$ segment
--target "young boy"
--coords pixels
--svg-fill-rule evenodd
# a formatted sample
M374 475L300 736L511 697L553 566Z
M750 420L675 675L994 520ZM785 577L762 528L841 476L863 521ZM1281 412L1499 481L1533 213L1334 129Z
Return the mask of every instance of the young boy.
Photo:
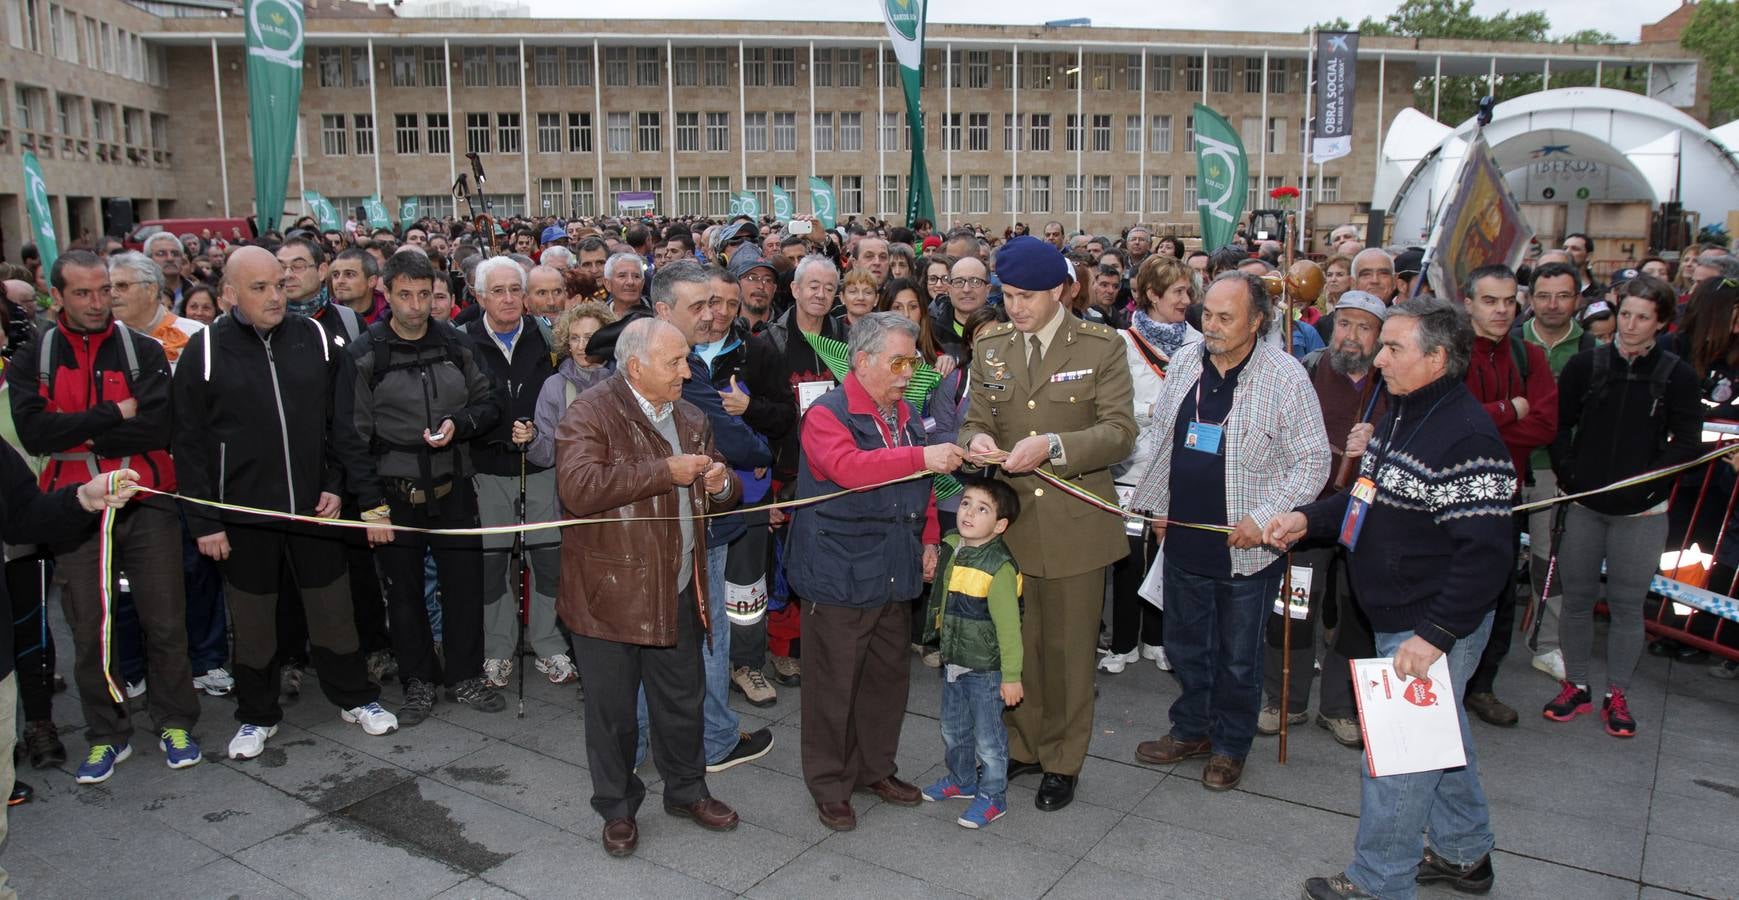
M960 477L964 487L957 517L957 530L946 535L925 618L925 644L939 641L945 676L940 717L949 773L922 792L925 800L972 799L972 804L956 822L965 828L982 828L1006 812L1008 737L1002 718L1004 708L1022 701L1021 575L1001 536L1020 512L1018 496L1006 483L988 478Z

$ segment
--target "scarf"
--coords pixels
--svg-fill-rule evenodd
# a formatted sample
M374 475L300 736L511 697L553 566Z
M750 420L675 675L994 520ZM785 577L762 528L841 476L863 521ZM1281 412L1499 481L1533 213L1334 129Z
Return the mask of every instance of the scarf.
M1187 322L1167 323L1160 323L1152 319L1144 312L1137 310L1132 316L1131 325L1140 336L1159 349L1169 357L1173 356L1182 345L1188 334L1189 326Z
M323 285L319 291L311 297L302 301L294 301L286 299L287 312L291 315L305 317L313 317L323 310L330 302L331 297L328 288Z

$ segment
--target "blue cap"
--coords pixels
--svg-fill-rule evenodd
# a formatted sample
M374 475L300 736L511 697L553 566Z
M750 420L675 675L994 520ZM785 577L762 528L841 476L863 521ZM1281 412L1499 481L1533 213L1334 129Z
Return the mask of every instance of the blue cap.
M545 228L540 237L540 244L550 244L561 240L565 240L568 236L564 228L553 225Z
M995 259L995 272L1003 285L1030 291L1050 290L1071 280L1071 267L1065 257L1050 243L1029 235L1013 237L998 249Z

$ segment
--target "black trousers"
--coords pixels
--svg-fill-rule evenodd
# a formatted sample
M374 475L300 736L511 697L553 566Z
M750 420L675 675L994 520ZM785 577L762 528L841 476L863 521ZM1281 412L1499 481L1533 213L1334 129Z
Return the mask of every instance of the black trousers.
M54 639L44 615L47 588L54 576L54 562L48 553L40 551L32 555L7 561L4 568L6 584L12 607L14 663L18 678L18 693L26 722L52 720L53 673L56 663Z
M416 680L450 686L481 675L483 658L482 543L481 537L437 536L400 532L390 542L374 549L386 595L393 650L398 662L401 682ZM388 495L392 523L426 528L477 527L479 519L476 495L468 477L456 481L450 494L439 499L437 509L409 504L405 497ZM424 591L424 553L431 550L436 566L443 625L444 668L433 652L433 640Z
M372 549L367 542L366 533L358 529L332 529L339 535L349 572L350 595L353 603L353 621L364 654L391 648L385 603ZM300 664L308 660L309 634L300 598L287 594L280 600L278 622L278 646L282 664ZM340 513L347 519L358 519L358 509L347 504Z
M258 526L225 524L231 552L220 564L235 640L236 720L244 724L271 726L280 723L278 626L281 597L298 597L319 682L327 699L342 710L377 701L380 688L369 680L352 619L350 591L341 543L333 532L320 526L264 524Z
M666 805L683 806L710 796L706 786L703 735L704 674L701 647L703 635L692 587L678 594L677 643L671 647L643 646L574 635L575 658L585 687L584 720L588 765L593 783L592 807L606 820L634 817L646 794L645 784L633 771L638 729L636 709L639 690L644 687L649 723L651 757L664 783L663 794Z
M1515 622L1517 601L1516 588L1518 583L1516 562L1512 559L1501 593L1498 597L1490 637L1482 654L1479 664L1465 688L1467 694L1494 692L1494 682L1503 661L1509 651L1516 628ZM1516 516L1515 537L1511 545L1519 545L1519 536L1526 527L1526 516Z
M1112 565L1112 585L1111 648L1114 653L1125 654L1137 648L1137 643L1155 646L1163 646L1163 613L1139 595L1139 588L1150 564L1154 544L1145 535L1128 538L1130 553Z

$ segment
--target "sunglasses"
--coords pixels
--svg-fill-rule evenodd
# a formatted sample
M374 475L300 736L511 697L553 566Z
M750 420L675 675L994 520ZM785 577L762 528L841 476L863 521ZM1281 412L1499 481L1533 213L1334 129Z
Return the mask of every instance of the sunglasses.
M896 375L902 375L912 373L923 358L918 355L896 356L889 359L890 371Z

